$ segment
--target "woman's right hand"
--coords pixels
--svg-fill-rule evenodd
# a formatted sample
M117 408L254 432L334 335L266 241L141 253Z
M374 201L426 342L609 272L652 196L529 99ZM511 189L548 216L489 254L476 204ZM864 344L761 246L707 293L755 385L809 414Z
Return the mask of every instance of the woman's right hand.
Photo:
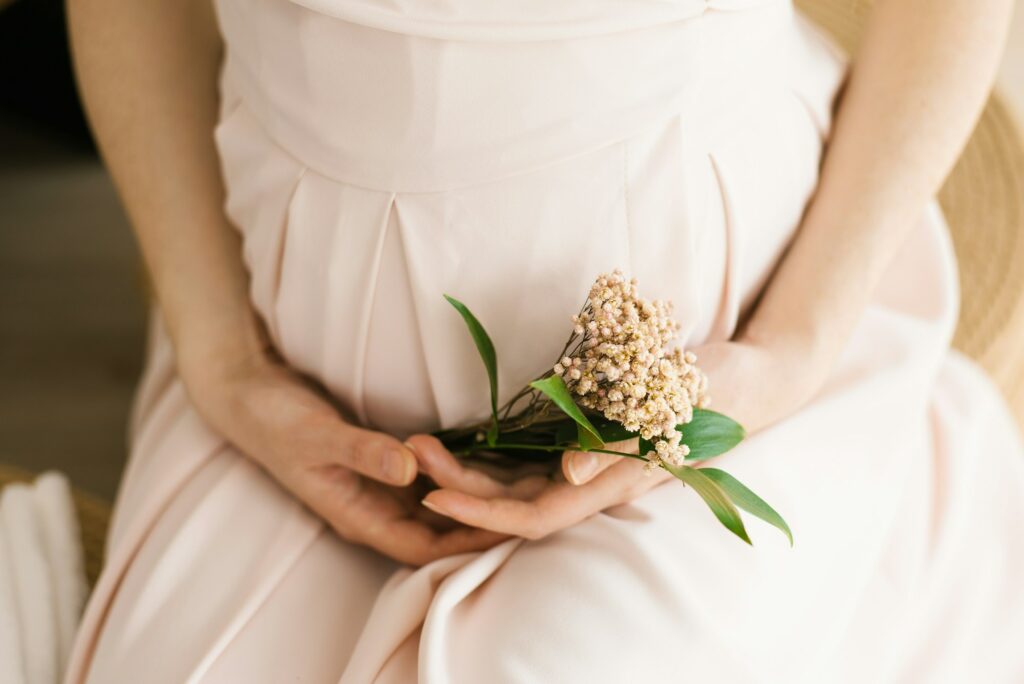
M419 503L424 492L413 485L418 472L417 461L411 450L395 437L349 424L315 389L276 358L272 351L242 353L235 349L218 362L215 355L205 354L200 363L179 361L179 369L197 409L206 420L324 520L343 538L372 548L400 562L418 566L442 557L490 548L508 536L465 526L442 529L428 523L434 516Z
M115 181L140 244L186 388L203 418L330 524L341 535L404 562L420 565L442 556L489 547L504 537L463 527L441 531L422 520L439 521L420 505L417 488L410 486L416 474L414 455L395 438L346 424L326 399L274 357L252 309L240 238L224 211L226 199L220 161L212 134L219 120L220 98L219 77L224 50L212 2L129 2L125 0L97 0L68 3L68 18L78 82L99 147Z

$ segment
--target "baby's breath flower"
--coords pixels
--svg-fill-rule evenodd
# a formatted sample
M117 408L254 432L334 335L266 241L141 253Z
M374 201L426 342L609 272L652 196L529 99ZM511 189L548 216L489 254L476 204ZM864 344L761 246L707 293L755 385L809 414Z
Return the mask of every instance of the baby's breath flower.
M682 466L689 451L676 427L692 421L693 409L708 406L707 378L696 365L697 357L692 351L668 347L679 335L680 324L671 317L671 301L642 299L637 295L637 278L626 279L619 269L597 277L590 291L584 309L572 318L574 334L584 336L574 350L555 365L554 372L563 376L567 386L577 397L579 405L599 412L653 443L655 449L646 454L648 472L662 465Z

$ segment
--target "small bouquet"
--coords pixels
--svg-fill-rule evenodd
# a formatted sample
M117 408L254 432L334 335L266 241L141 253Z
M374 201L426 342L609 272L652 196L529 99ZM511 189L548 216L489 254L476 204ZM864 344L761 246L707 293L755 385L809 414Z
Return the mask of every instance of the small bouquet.
M434 433L456 456L485 455L507 461L548 461L567 449L608 453L644 461L648 473L661 467L695 490L724 526L747 543L751 543L737 509L744 510L781 530L792 544L792 535L781 515L726 471L709 467L695 468L688 464L703 461L730 450L746 436L743 427L725 415L709 410L708 381L697 365L695 355L678 347L668 350L669 343L678 336L679 324L671 316L672 302L639 298L636 278L627 280L619 269L597 278L581 311L572 317L573 329L562 351L550 368L526 385L502 406L498 406L497 360L494 345L481 323L462 302L444 295L463 319L485 365L490 385L490 418L481 423ZM606 449L606 443L623 441L637 438L638 454Z

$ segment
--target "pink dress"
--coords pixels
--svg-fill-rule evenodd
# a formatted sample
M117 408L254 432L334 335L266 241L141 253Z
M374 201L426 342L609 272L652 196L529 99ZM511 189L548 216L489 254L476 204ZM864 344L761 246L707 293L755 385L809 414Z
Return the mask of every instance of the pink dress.
M510 540L482 553L446 558L415 571L341 539L198 417L177 377L167 337L156 321L131 432L132 456L117 503L106 568L93 594L75 647L69 682L452 682L1024 682L1024 453L1007 409L981 371L948 348L957 313L956 269L943 217L934 202L925 209L824 389L798 414L752 437L720 462L780 510L796 532L795 548L768 526L751 520L752 549L725 532L693 493L671 483L541 541ZM222 117L215 132L228 190L227 211L243 236L253 301L288 363L321 381L360 423L401 436L456 425L486 413L486 380L469 337L441 293L458 295L484 320L499 350L501 401L552 361L594 275L618 267L637 277L646 296L673 299L688 345L729 337L792 237L815 185L834 98L847 70L843 56L783 0L217 0L226 46Z

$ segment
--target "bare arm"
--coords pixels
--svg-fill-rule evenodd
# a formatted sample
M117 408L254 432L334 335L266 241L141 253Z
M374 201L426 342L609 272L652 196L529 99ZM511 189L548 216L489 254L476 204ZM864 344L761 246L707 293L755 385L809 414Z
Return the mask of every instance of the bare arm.
M98 0L73 0L68 3L69 25L81 91L98 143L138 237L169 330L183 365L191 365L193 356L211 355L214 346L232 347L221 351L238 356L259 354L262 348L255 317L248 303L246 275L241 265L239 239L222 212L224 191L212 137L218 111L217 73L222 48L209 0L181 0L173 2Z
M961 151L983 107L995 77L1013 4L1012 0L879 0L873 9L843 97L838 108L818 187L794 242L737 342L788 360L800 369L788 375L796 395L790 404L746 391L741 376L718 366L721 349L711 348L705 355L721 378L712 377L716 395L755 429L777 419L807 399L820 386L863 313L874 288L930 199L934 196Z
M344 423L327 401L280 362L269 350L263 329L249 301L239 239L223 212L224 191L213 135L219 107L217 78L222 48L210 0L68 0L68 12L74 60L86 109L102 152L128 212L154 282L157 299L174 344L179 373L199 413L224 436L261 465L345 537L409 563L422 564L437 557L491 546L503 536L462 527L442 534L424 523L430 518L409 486L418 471L413 451L393 437Z

